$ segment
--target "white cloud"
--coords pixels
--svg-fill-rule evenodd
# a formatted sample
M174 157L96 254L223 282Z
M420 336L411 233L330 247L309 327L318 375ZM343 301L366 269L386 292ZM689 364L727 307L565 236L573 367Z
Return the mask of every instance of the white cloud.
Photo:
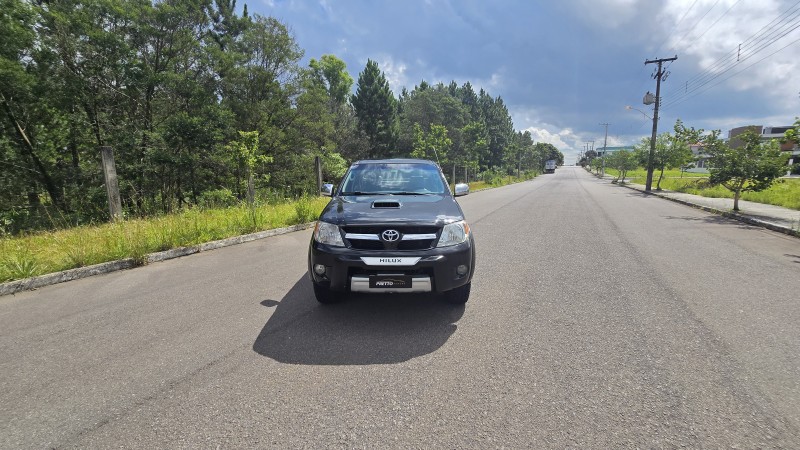
M696 87L698 94L718 84L739 92L745 91L762 90L762 98L768 97L771 101L781 103L784 108L797 107L796 93L800 84L800 60L796 57L800 44L800 29L788 31L797 25L797 18L787 18L781 15L791 7L788 1L764 0L757 2L747 2L700 0L690 9L693 0L668 0L662 12L662 20L673 25L664 27L670 36L665 47L679 55L679 62L684 58L697 64L697 76L687 77L689 91Z
M404 62L393 59L391 55L379 55L375 60L386 78L394 95L397 96L403 87L408 87L409 81L407 71L407 66Z
M535 143L542 142L551 144L557 148L562 149L573 149L571 144L567 144L564 140L564 138L573 134L570 129L562 130L557 133L553 133L544 128L533 127L529 127L522 131L529 131Z
M587 140L569 128L559 129L546 124L542 126L530 126L521 131L527 131L531 133L532 138L535 143L547 143L553 145L564 154L565 162L571 163L577 160L584 152L584 145ZM595 147L599 146L595 142Z
M544 122L541 118L547 115L536 108L527 108L512 105L508 107L517 130L530 132L532 138L535 143L548 143L554 146L565 155L566 162L573 162L582 151L584 139L570 128L565 128Z
M503 78L501 74L496 72L492 74L488 82L488 86L493 88L497 87L501 85L503 81Z

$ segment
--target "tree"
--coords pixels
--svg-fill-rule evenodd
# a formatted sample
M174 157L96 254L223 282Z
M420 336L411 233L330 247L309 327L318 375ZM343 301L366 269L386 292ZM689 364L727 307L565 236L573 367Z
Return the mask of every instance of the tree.
M603 166L603 160L600 158L594 158L589 161L590 168L594 170L595 174L599 176L602 170Z
M514 133L513 128L513 123L509 113L501 97L493 98L481 88L478 98L478 104L487 129L489 140L489 150L488 155L489 159L485 161L481 161L481 168L498 167L502 166L504 159L504 153L507 147L511 142Z
M762 142L760 135L752 131L748 131L738 136L742 144L739 148L732 148L718 137L720 131L716 130L704 140L706 152L710 155L709 162L711 167L709 181L713 185L721 185L734 193L734 211L739 211L738 203L742 192L751 191L755 192L767 189L786 171L786 165L789 155L781 152L777 141Z
M701 129L687 128L679 118L674 127L675 134L663 133L657 137L656 146L656 151L654 157L654 167L660 171L658 180L656 190L661 190L660 185L666 168L678 168L686 165L693 161L694 156L691 150L691 145L699 143L704 130Z
M638 165L638 157L634 152L626 150L618 150L620 151L611 152L606 159L606 166L616 169L619 173L616 179L611 182L624 184L628 171L635 169Z
M531 157L534 153L534 146L532 137L529 131L525 131L523 132L517 132L514 136L513 143L508 152L507 153L507 157L512 159L508 162L512 165L516 165L517 171L517 176L521 176L523 170L527 171L532 168L538 169Z
M271 157L259 153L259 135L258 131L253 131L249 132L239 131L239 139L232 142L227 146L229 150L234 157L239 159L246 169L247 173L247 197L248 203L252 205L254 201L254 170L259 163L268 163L272 161Z
M450 95L449 89L440 83L433 87L428 87L424 89L417 87L401 99L402 113L398 116L399 136L398 148L404 152L412 149L415 136L415 124L419 124L424 130L428 130L431 125L442 125L446 127L450 138L453 142L453 149L455 153L461 153L461 129L465 126L467 114L460 100Z
M436 161L442 168L447 167L451 164L450 151L452 143L448 136L447 128L441 125L430 125L427 134L419 124L415 124L415 135L414 148L411 155L412 157L426 159Z
M537 169L541 171L544 169L546 160L556 160L558 165L563 165L564 159L563 155L554 145L547 143L539 142L534 145L535 153L538 159L537 164ZM588 161L591 162L596 156L596 152L590 151L586 153Z
M796 120L792 128L788 129L785 133L785 140L793 142L797 145L800 144L800 117L796 117Z
M660 174L657 189L660 190L660 182L663 176L663 172L668 165L673 151L673 136L667 132L657 134L653 159L653 166L654 170L660 170ZM639 154L645 159L642 162L645 167L647 166L647 158L650 156L641 151ZM650 140L647 138L647 145L650 146Z
M796 117L796 122L795 120L794 126L785 132L785 137L781 142L789 142L794 143L795 149L800 143L800 117ZM793 160L794 163L790 169L793 174L800 174L800 158L796 157Z
M582 156L579 162L579 163L583 168L587 165L591 165L593 161L593 160L597 158L597 152L593 150L587 150Z
M369 59L365 68L359 75L357 92L351 98L359 124L359 129L364 132L370 144L370 151L368 157L377 158L392 156L395 152L396 132L396 102L384 74L380 71L377 63Z
M324 84L333 105L340 106L346 103L353 83L353 79L346 70L346 64L340 59L333 55L323 55L319 61L311 59L309 65L314 75Z

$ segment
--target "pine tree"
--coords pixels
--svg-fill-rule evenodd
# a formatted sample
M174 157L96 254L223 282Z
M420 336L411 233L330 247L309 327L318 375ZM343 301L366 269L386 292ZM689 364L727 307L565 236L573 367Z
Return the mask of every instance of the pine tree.
M395 156L396 128L396 101L390 89L384 74L380 71L376 62L369 59L364 70L359 75L357 92L352 98L352 103L359 121L359 127L367 137L370 145L369 158L378 158Z

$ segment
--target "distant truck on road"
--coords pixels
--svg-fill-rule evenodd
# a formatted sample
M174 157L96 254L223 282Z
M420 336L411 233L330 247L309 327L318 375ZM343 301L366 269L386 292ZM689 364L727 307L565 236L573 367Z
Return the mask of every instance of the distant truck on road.
M556 168L556 160L547 160L545 164L545 173L554 173Z

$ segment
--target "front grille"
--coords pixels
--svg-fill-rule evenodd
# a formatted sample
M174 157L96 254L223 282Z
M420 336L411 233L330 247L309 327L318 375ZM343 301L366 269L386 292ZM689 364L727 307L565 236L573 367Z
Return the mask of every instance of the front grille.
M400 225L396 226L388 225L377 226L373 225L362 226L347 226L343 227L344 233L371 234L378 235L388 229L393 229L398 231L402 234L435 234L439 232L439 227L433 226L414 226Z
M403 251L412 250L420 250L429 249L434 247L438 238L439 228L434 226L384 226L351 226L343 227L346 237L346 241L352 248L362 250L399 250ZM393 242L386 242L380 239L380 234L389 229L398 231L401 236L400 240ZM407 240L402 240L405 235L426 235L431 236L434 238Z
M400 250L420 250L432 248L436 244L436 239L431 240L423 240L407 241L403 241L399 242L397 249Z

